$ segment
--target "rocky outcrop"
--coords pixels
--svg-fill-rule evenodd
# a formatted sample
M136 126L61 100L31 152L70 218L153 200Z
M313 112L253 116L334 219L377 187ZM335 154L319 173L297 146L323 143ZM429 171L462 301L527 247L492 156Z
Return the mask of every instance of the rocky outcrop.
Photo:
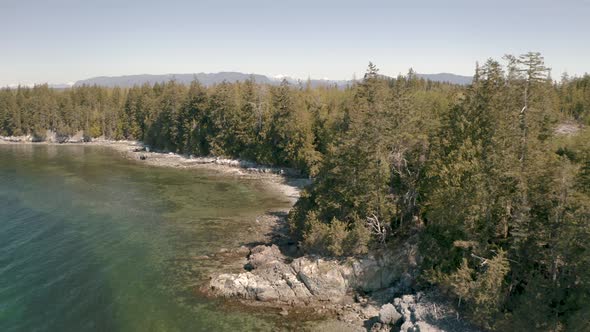
M379 320L372 325L371 331L389 331L393 330L403 332L412 332L416 331L425 332L442 332L446 331L461 332L474 332L479 330L460 318L455 309L450 305L440 299L435 299L420 292L416 294L410 295L405 295L395 298L392 303L388 303L382 306L379 312Z
M249 258L248 265L245 267L249 269L255 269L267 265L275 263L282 262L284 258L279 249L276 245L267 246L260 245L255 247L249 251Z
M435 321L439 319L436 309L436 305L426 301L420 301L422 294L420 293L416 295L405 295L399 298L394 299L393 304L395 308L401 315L403 322L400 328L400 332L411 332L415 331L428 332L435 332L444 331L435 326L431 325L426 321Z
M306 256L297 258L288 264L276 245L267 246L261 245L251 249L246 266L247 271L240 273L216 275L210 281L208 291L214 295L225 297L235 297L248 300L269 301L277 301L287 303L307 302L315 300L338 303L346 296L354 291L371 292L388 287L409 275L409 271L404 270L399 267L408 265L399 264L399 258L394 255L380 256L373 255L360 258L350 258L345 260L327 259Z
M211 292L215 295L225 297L232 297L250 300L254 300L266 302L277 301L289 303L295 300L309 298L311 295L309 291L301 281L297 279L293 270L290 266L284 263L284 258L276 245L271 246L258 246L250 250L248 261L245 268L256 272L246 271L248 272L229 274L221 274L213 278L209 284Z
M241 299L248 303L281 307L280 315L287 316L294 306L302 306L332 312L339 322L350 328L378 332L384 331L423 332L454 331L478 331L461 319L454 308L442 299L420 293L393 297L408 290L405 285L415 272L411 270L400 270L399 265L407 266L411 246L397 251L390 251L390 255L385 257L371 256L341 260L304 256L291 260L284 256L276 245L259 245L249 250L244 272L222 274L212 277L206 288L207 292L216 296ZM370 298L359 294L371 294Z

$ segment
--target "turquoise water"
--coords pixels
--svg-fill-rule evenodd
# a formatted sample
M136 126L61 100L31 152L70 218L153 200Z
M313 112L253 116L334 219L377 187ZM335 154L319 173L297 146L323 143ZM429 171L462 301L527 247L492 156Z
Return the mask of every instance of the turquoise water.
M200 170L179 170L146 166L138 162L126 160L110 149L90 146L0 145L0 331L213 331L274 330L277 323L273 315L253 314L238 310L228 310L215 301L201 297L196 291L204 277L221 263L193 258L236 246L243 242L254 217L274 208L288 206L288 201L275 193L270 192L254 181L218 175Z

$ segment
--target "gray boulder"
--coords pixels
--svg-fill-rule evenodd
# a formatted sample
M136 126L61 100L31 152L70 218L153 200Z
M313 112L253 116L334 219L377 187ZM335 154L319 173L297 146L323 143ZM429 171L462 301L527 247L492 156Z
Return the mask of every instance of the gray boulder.
M382 306L379 311L379 320L381 323L391 325L395 325L402 317L402 316L395 308L391 303L389 303Z
M345 268L334 261L328 261L320 259L310 259L303 257L295 260L291 265L296 273L298 279L302 281L310 292L313 295L319 299L337 301L347 294L348 287L348 281L345 277L346 273Z
M289 265L284 263L284 259L277 246L265 246L261 245L256 247L251 250L247 264L254 270L236 274L221 274L211 279L209 286L213 294L224 297L233 297L266 302L284 302L289 303L308 298L312 296L305 284L298 279L296 273Z
M267 264L278 262L282 262L283 256L279 249L276 245L268 246L260 245L255 247L250 251L249 260L249 266L253 269L258 268Z
M415 323L415 330L422 332L444 332L444 330L440 329L439 328L432 325L423 321L419 321Z
M414 326L414 324L410 321L404 321L404 322L400 328L400 332L414 332L417 330Z

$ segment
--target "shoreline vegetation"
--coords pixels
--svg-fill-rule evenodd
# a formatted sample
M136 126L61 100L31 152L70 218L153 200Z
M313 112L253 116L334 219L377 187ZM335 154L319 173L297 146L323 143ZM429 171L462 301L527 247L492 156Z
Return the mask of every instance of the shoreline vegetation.
M326 321L339 327L377 331L411 331L540 330L557 332L590 329L590 184L590 75L572 78L564 74L559 82L554 81L540 53L531 52L517 56L507 55L500 61L489 59L476 67L472 84L464 86L420 80L412 70L395 78L383 77L371 62L364 77L344 89L283 82L278 86L258 84L252 80L205 87L196 81L187 86L172 81L124 89L86 86L57 91L45 85L31 88L0 89L0 136L25 137L33 141L81 142L103 137L109 140L89 144L110 144L132 159L155 165L178 167L211 167L225 172L278 180L292 172L314 181L301 180L302 191L287 193L292 183L280 184L295 205L290 211L265 220L260 245L221 252L219 258L235 259L233 269L212 276L200 292L255 306L279 307L282 316L294 316L301 307L338 319ZM130 142L142 141L152 152ZM128 143L104 143L110 140Z

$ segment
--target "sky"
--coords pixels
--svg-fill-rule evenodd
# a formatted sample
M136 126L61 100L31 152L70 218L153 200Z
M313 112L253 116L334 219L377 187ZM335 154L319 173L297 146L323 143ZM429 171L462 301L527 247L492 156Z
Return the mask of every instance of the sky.
M311 78L347 79L362 77L369 61L373 61L384 75L397 75L411 68L420 73L448 72L472 76L476 61L483 62L489 58L501 59L504 54L519 54L529 51L538 51L543 54L554 78L559 78L565 70L572 76L590 72L590 0L533 0L465 1L453 0L377 1L371 0L341 1L275 0L271 1L249 0L186 1L114 0L0 0L0 85L42 83L65 83L96 76L234 71L272 76L284 75L302 79Z

